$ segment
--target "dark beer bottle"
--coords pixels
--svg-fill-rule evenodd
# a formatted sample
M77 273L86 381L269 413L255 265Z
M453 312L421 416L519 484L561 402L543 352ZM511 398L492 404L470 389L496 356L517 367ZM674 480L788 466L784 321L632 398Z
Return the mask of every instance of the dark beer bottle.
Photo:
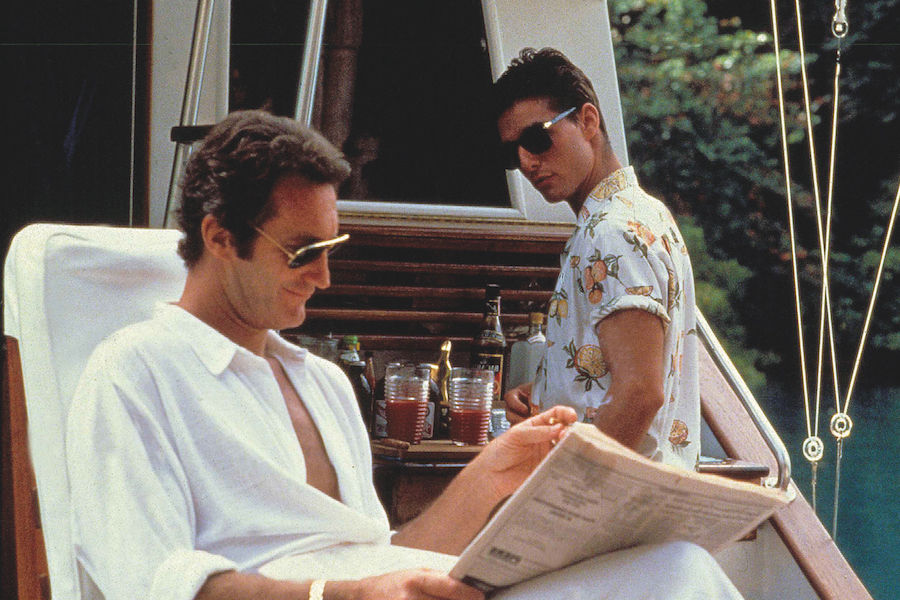
M347 375L352 385L367 431L372 434L373 426L373 388L369 381L367 374L370 366L359 356L360 345L357 335L345 335L342 340L342 351L339 358L339 365ZM367 358L371 363L371 357Z
M494 374L494 397L493 406L501 409L501 387L503 380L503 364L506 345L506 341L501 324L500 313L500 287L496 284L487 284L485 291L483 318L478 331L473 340L470 358L470 367L491 370Z

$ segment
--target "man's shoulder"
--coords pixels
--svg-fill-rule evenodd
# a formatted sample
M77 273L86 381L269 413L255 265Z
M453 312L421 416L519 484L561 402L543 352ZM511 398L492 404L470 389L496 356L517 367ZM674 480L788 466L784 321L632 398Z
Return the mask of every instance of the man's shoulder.
M177 352L178 337L172 334L171 329L153 319L128 325L114 332L97 345L87 360L69 405L68 418L71 427L73 422L83 424L97 414L118 415L122 410L131 411L135 405L140 405L140 412L161 412L152 390L157 388L154 372L168 370L167 365L180 363L174 354L181 354L183 362L184 352Z
M128 325L116 331L100 342L91 355L88 365L100 362L109 367L126 362L133 368L137 362L155 359L163 360L167 357L183 355L183 349L189 348L189 343L179 331L158 318L153 318Z

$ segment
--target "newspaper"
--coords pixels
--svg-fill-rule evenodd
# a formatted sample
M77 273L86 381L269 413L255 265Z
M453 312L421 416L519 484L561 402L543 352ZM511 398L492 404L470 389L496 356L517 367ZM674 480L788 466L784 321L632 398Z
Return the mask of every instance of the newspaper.
M713 553L748 534L777 509L789 502L785 493L753 484L689 471L650 460L625 447L591 425L576 423L518 490L503 505L462 554L449 575L487 592L514 584L593 556L638 545L680 540L692 541Z

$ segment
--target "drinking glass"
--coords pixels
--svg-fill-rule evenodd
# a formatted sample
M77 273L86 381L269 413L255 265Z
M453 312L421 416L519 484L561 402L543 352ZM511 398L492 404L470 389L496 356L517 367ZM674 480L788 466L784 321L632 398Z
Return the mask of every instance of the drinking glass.
M452 369L449 383L450 419L450 435L452 443L459 445L482 445L487 443L493 394L494 372L485 369L457 367Z
M430 371L426 366L420 367L408 362L391 362L385 368L385 390L387 431L388 437L416 444L420 443L423 434L428 398Z

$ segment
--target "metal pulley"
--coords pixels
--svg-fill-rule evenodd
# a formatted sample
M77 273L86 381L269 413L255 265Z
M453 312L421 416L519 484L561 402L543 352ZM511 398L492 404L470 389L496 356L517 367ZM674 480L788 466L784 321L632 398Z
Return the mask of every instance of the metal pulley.
M853 423L848 414L841 412L833 415L830 424L831 433L839 440L846 438L850 435Z
M833 17L831 27L833 35L838 38L842 38L846 36L849 30L849 24L846 15L846 4L847 0L835 0L835 13Z
M818 462L823 457L824 447L822 439L817 436L810 436L805 439L803 443L802 450L804 457L811 462Z

